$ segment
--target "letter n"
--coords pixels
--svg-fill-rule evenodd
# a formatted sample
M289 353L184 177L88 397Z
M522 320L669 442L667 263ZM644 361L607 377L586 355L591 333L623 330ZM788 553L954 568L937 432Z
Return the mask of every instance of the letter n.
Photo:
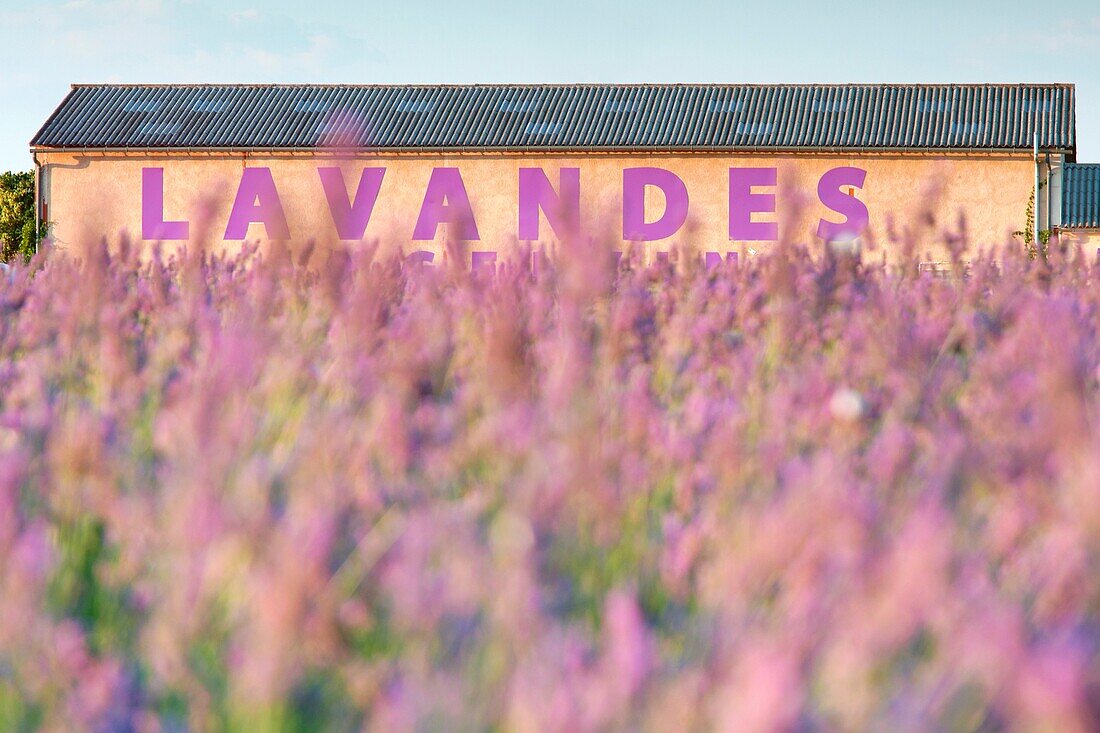
M518 239L522 241L537 241L540 237L540 209L545 216L550 227L557 236L576 236L579 231L580 185L580 168L563 168L559 170L559 193L556 193L546 173L541 168L521 168L519 172Z

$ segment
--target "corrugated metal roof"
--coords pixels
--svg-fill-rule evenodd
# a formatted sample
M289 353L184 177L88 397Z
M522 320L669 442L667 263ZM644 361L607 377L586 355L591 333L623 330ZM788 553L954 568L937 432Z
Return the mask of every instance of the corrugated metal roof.
M852 149L1029 149L1036 129L1043 149L1075 150L1074 85L943 85L523 85L455 86L217 85L76 85L30 143L34 148L99 148L306 149L333 146L372 149L581 149L718 150L829 148Z
M1063 171L1062 225L1065 228L1100 228L1100 164L1065 164Z

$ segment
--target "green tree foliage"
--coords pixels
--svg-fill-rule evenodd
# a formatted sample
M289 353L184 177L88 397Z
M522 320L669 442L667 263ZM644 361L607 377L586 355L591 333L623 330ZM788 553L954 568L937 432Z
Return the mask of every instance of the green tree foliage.
M36 237L34 189L34 172L7 172L0 174L0 260L7 262L21 254L27 260L35 253Z

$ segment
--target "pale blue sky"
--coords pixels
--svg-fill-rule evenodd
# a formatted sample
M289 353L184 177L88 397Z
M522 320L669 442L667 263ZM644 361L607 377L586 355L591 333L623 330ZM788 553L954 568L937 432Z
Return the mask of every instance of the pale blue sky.
M827 2L630 1L564 0L538 3L479 0L473 2L250 0L0 0L0 39L9 61L0 75L0 169L30 169L28 141L74 82L819 82L1073 82L1077 84L1079 160L1100 162L1100 6L1093 0L1067 0L1058 3L955 0Z

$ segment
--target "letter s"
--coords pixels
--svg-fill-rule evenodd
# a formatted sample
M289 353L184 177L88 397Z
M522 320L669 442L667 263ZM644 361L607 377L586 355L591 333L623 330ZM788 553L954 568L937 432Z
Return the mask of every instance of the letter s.
M863 234L869 226L869 212L864 202L855 197L844 194L841 188L847 186L862 189L866 179L867 171L853 167L839 167L826 172L819 181L818 194L820 201L831 210L845 216L845 221L841 223L833 223L821 218L818 229L818 237L828 242L856 238Z

